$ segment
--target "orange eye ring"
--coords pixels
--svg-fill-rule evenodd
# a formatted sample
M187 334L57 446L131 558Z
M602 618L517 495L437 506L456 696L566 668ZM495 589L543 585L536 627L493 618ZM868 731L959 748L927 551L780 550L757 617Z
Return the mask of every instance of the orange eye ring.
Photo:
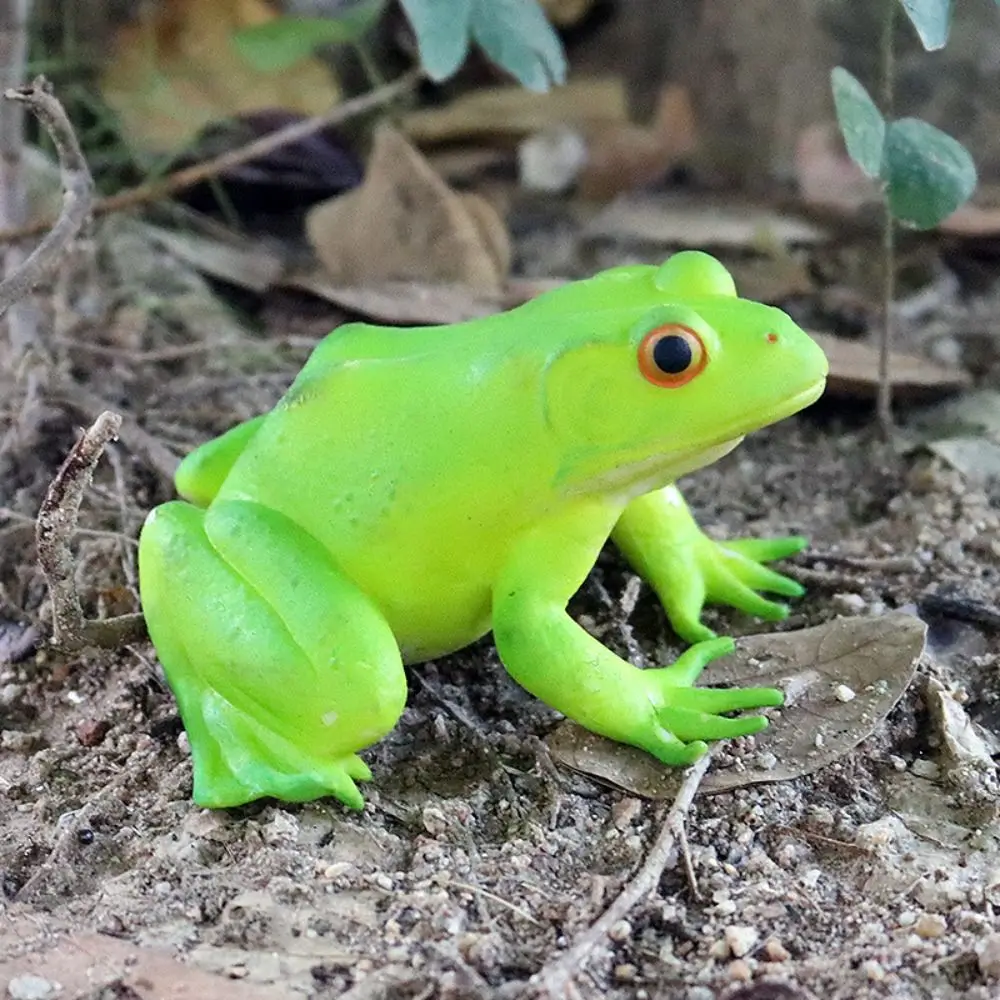
M665 324L649 331L643 338L637 352L640 372L651 384L664 388L676 388L688 383L703 370L708 360L708 353L701 338L694 330L679 324Z

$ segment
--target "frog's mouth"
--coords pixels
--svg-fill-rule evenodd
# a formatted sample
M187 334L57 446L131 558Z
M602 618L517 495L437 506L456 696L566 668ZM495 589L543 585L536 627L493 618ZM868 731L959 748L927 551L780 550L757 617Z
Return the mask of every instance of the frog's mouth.
M788 397L772 407L759 411L756 417L739 422L705 442L677 452L648 455L610 470L570 488L569 493L596 492L609 493L620 491L629 499L662 487L684 475L713 463L735 449L742 441L746 434L789 417L815 402L824 392L826 381L825 375L805 389Z

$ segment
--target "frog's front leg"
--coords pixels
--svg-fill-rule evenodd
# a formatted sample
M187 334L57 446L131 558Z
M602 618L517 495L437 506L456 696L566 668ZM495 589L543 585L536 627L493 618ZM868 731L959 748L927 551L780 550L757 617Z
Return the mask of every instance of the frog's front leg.
M768 539L744 539L716 542L702 533L677 488L672 485L631 500L615 526L612 538L632 566L656 591L677 634L691 643L713 638L716 634L699 620L705 603L725 604L766 620L781 620L789 614L786 606L760 596L761 591L789 597L801 597L805 590L799 583L768 568L761 563L785 558L804 549L808 540L796 536Z
M191 452L181 461L175 474L175 483L178 493L187 500L201 507L207 507L215 497L233 466L257 433L268 414L262 414L236 425L221 435L206 442Z
M783 694L775 689L697 689L692 686L707 663L733 649L731 639L716 639L690 648L669 668L643 670L624 661L590 635L565 612L567 602L589 572L618 512L597 503L541 524L516 544L495 586L493 604L494 635L500 656L510 675L535 696L593 732L645 749L668 765L685 765L705 753L706 741L754 733L767 726L766 717L721 718L719 714L746 708L781 705Z
M206 512L180 501L154 509L142 532L139 556L141 595L150 633L175 696L190 740L194 769L194 800L205 807L229 807L269 795L287 801L303 801L331 794L356 809L364 803L355 781L371 778L367 766L355 753L391 730L405 706L406 688L400 653L388 624L373 603L340 573L319 542L289 519L256 503L218 500Z

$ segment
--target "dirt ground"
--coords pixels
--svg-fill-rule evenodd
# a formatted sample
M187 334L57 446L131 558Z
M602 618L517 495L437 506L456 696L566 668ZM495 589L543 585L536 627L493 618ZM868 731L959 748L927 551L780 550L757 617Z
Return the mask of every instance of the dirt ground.
M266 802L214 814L192 806L190 760L175 706L148 643L67 658L37 646L46 629L45 591L34 558L29 519L79 427L93 419L103 402L133 414L154 439L178 453L274 401L306 355L309 342L343 317L303 299L271 298L245 325L211 316L185 327L169 309L198 283L156 260L158 307L118 289L124 256L140 271L135 245L106 265L114 322L85 325L58 354L58 370L27 435L4 456L0 497L11 512L0 524L0 977L11 997L136 996L514 998L608 906L641 863L669 807L599 783L555 763L546 741L560 720L506 677L489 640L442 661L409 670L410 705L393 734L364 755L375 772L360 816L328 800L299 807ZM995 776L989 763L974 774L942 766L944 739L928 701L936 683L956 692L981 735L1000 731L999 495L974 488L941 462L873 443L869 408L835 400L751 437L734 455L684 481L699 522L718 535L807 533L813 547L786 567L810 587L786 623L766 626L726 611L711 611L708 623L732 635L793 629L906 607L930 625L916 680L885 722L848 755L806 777L698 797L686 824L694 884L679 862L669 865L656 888L594 952L566 996L699 999L1000 998L1000 871ZM171 496L169 484L128 423L88 493L78 544L78 582L89 614L136 610L134 539L146 510ZM571 607L600 630L620 604L631 574L610 549ZM648 661L661 662L680 649L651 593L643 587L629 622ZM23 414L23 393L9 382L2 396L8 424ZM618 632L605 627L604 641L627 654ZM752 739L726 750L752 754Z

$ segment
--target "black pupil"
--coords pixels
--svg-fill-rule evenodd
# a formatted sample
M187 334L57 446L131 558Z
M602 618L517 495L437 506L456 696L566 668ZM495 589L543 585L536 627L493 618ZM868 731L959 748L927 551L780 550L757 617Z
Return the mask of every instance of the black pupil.
M666 374L680 374L686 371L691 365L693 358L692 348L687 338L679 335L669 335L661 338L655 345L653 349L653 360L657 367Z

